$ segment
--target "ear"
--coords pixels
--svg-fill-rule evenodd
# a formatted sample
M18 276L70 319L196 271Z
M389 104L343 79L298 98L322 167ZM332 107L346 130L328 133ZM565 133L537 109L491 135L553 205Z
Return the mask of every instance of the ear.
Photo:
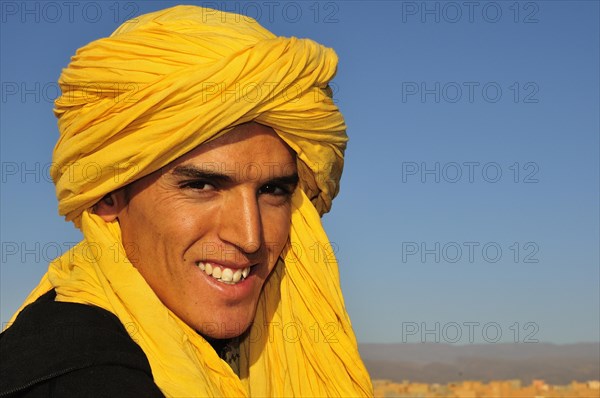
M122 190L118 190L120 191L115 191L105 196L94 206L94 210L95 214L99 215L105 222L111 222L118 218L118 215L125 205L124 196Z

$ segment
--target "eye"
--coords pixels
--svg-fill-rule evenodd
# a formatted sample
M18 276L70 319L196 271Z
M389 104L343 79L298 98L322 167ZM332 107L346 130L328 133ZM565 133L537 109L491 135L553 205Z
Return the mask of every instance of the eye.
M275 184L269 183L264 185L259 189L258 193L261 194L267 194L277 196L287 196L291 194L292 190L291 188L286 186Z
M191 181L185 182L181 184L181 188L194 189L192 190L203 191L211 191L215 189L216 189L214 185L206 181L198 180L196 181Z

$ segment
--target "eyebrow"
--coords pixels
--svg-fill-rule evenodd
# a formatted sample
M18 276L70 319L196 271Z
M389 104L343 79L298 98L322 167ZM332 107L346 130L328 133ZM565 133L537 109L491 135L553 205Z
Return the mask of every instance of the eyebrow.
M172 175L179 177L184 177L202 180L209 180L224 183L232 183L233 179L229 175L212 171L206 171L194 166L188 165L184 165L182 166L178 166L173 169Z
M208 180L226 184L230 184L234 182L234 180L230 175L213 171L207 171L192 165L184 165L173 168L172 175L179 177L183 177L201 180ZM263 183L268 184L297 185L299 181L299 176L297 172L292 174L273 177Z
M267 183L274 183L284 185L293 185L293 186L297 185L299 181L299 177L297 173L292 174L283 176L275 177L266 182Z

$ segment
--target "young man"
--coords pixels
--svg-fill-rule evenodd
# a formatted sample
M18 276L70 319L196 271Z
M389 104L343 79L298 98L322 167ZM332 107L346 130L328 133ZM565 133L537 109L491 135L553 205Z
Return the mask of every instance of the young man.
M54 174L60 213L82 230L85 240L55 261L0 340L1 396L189 396L367 396L373 393L342 301L336 261L328 256L314 256L314 248L329 246L320 221L338 190L346 142L345 125L326 85L336 72L336 53L307 39L277 37L246 17L190 6L179 6L135 18L110 35L80 49L60 78L62 93L55 106L61 135L54 152ZM102 172L90 179L81 170L92 164Z

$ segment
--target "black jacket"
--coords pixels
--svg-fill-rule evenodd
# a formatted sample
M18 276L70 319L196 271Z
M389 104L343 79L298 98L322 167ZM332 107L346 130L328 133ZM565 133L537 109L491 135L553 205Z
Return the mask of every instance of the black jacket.
M98 307L72 303L54 302L55 292L50 291L21 311L13 325L0 335L0 397L61 397L116 398L125 397L146 398L165 397L154 382L150 366L144 352L131 338L118 318L109 312Z

